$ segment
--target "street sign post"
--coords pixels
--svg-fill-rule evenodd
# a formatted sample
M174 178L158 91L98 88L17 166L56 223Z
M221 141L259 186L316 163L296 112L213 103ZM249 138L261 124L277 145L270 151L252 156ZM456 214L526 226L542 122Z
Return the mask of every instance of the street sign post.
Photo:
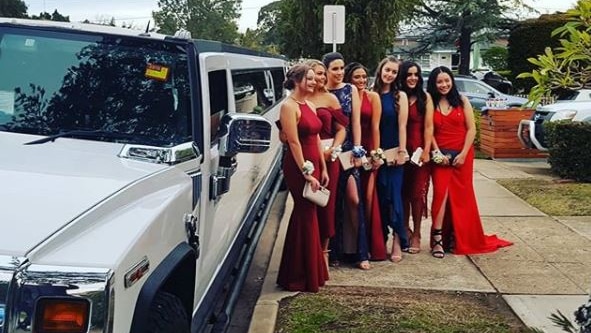
M345 41L345 6L341 5L325 5L323 13L323 39L324 43L333 45L333 52L336 52L336 44L343 44Z

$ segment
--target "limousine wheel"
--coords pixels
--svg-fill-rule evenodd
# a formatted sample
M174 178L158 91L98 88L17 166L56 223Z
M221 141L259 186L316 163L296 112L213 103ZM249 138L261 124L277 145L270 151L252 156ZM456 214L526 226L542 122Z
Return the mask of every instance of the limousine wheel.
M188 333L190 332L188 316L179 298L172 294L164 292L158 292L155 297L150 309L148 330L147 333Z

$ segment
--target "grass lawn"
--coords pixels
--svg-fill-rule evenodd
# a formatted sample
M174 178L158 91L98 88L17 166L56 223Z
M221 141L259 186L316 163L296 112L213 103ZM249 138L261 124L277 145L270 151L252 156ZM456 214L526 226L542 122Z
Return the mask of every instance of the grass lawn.
M549 215L556 216L591 216L591 183L559 182L543 179L505 179L497 180L497 182L538 209Z
M394 333L398 332L415 333L450 333L454 332L475 333L534 332L523 325L500 296L493 294L465 292L453 292L366 287L339 287L332 286L323 288L318 294L303 293L281 301L276 333L366 333Z

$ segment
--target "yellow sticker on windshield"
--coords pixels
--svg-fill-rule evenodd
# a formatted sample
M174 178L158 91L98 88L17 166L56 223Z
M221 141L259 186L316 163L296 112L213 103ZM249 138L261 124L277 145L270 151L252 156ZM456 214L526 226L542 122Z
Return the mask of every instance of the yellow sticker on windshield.
M162 81L166 81L168 77L169 69L170 68L162 65L153 64L149 63L146 68L145 75L148 78L154 79Z

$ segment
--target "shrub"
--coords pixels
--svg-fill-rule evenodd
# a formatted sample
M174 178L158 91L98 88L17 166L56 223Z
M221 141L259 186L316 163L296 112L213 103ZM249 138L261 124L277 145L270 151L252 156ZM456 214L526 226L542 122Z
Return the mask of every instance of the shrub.
M591 123L581 122L559 121L555 122L545 122L543 123L546 140L549 150L549 154L548 161L553 172L562 178L567 178L585 182L591 182Z
M556 47L560 46L558 37L551 37L552 31L564 25L567 21L566 15L562 14L554 14L550 15L542 15L537 19L532 19L521 22L511 33L508 42L508 48L507 65L513 76L508 78L513 82L514 89L519 90L524 90L527 94L536 83L532 78L515 80L515 76L524 72L531 72L536 66L526 60L528 59L543 54L546 47Z
M474 110L474 118L476 130L476 133L473 145L476 150L479 150L480 148L480 125L481 119L480 121L481 115L481 111L479 110Z

